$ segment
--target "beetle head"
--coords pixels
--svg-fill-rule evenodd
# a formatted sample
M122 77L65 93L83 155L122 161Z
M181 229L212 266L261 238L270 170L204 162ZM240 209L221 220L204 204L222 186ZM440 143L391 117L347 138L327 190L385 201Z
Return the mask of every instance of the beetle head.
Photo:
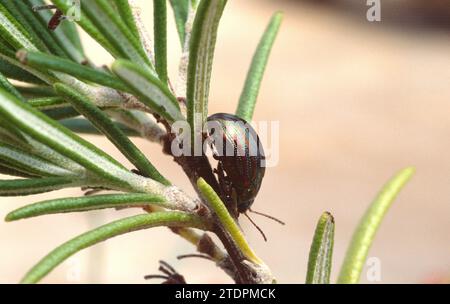
M243 213L247 212L250 208L254 201L254 199L249 199L251 200L241 201L237 203L237 208L239 213Z

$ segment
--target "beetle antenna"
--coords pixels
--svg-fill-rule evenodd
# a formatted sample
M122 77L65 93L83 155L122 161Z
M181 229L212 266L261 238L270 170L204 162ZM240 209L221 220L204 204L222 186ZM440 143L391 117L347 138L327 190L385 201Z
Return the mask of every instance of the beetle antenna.
M275 221L282 225L286 225L284 224L286 223L274 217L267 214L255 211L251 209L249 209L250 212L258 215L263 216L270 219Z
M201 258L206 259L212 261L214 260L209 256L204 254L184 254L186 255L181 255L177 256L178 261L179 260L187 258Z
M255 227L260 233L262 236L265 242L266 241L267 243L267 238L266 236L260 227L251 219L247 213L243 213Z
M146 280L155 279L159 278L160 279L166 279L166 280L170 277L163 275L145 275L144 278Z
M168 275L170 275L172 273L177 273L176 271L171 265L164 261L161 260L159 261L160 265L159 270L164 273Z

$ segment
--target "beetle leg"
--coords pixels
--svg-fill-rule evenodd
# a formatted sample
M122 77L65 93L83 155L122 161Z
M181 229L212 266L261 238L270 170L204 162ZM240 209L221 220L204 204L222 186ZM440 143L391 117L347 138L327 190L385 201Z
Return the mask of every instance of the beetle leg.
M148 280L149 279L160 278L166 280L161 284L186 284L185 278L181 275L171 266L167 263L163 261L160 261L160 265L159 270L162 274L148 275L144 276L144 279Z
M218 176L219 184L223 193L226 197L231 197L231 191L230 183L229 179L225 176L225 172L224 171L221 163L219 161L217 169L214 169L214 171Z
M223 193L221 193L227 197L227 198L231 197L231 190L230 183L229 179L225 176L225 172L224 171L221 163L219 161L217 169L214 169L214 174L215 172L218 176L219 184L221 189Z
M214 174L215 172L218 176L220 189L221 189L222 194L226 200L226 202L225 203L229 211L233 214L236 219L239 213L237 207L237 201L235 193L231 180L226 176L221 162L219 161L217 169L214 169Z

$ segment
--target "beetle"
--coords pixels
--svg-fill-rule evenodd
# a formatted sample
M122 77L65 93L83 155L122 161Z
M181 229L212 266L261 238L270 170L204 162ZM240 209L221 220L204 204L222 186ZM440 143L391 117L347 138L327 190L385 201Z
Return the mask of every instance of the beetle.
M233 208L231 208L235 216L246 212L250 209L261 186L262 181L265 174L265 160L264 151L257 134L253 128L244 120L235 115L224 113L218 113L208 117L208 129L210 137L213 141L211 144L214 158L218 161L218 165L215 171L218 176L221 189L228 201L233 203Z
M208 117L208 130L213 156L218 162L217 168L213 171L218 175L219 183L222 193L226 197L227 207L236 219L240 214L244 214L250 221L260 232L265 240L267 239L264 233L248 215L247 211L264 216L284 225L285 223L276 218L269 215L252 210L251 207L260 189L265 172L265 156L263 147L258 135L251 125L247 123L244 119L232 114L222 113L217 113Z

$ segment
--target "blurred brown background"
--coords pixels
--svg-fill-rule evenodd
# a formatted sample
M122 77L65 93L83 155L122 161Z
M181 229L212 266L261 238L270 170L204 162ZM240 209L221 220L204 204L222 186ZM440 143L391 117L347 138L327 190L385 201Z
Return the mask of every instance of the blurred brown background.
M367 6L359 1L320 1L320 5L307 1L230 0L221 24L213 72L210 113L234 111L253 51L270 16L276 10L285 11L285 19L271 57L260 94L255 119L280 121L280 163L268 170L254 209L272 214L286 221L288 226L280 226L263 218L255 218L270 239L266 244L256 230L243 218L242 225L255 250L273 270L281 283L304 283L309 248L317 219L324 210L332 212L336 219L336 230L333 279L336 276L353 230L361 216L383 183L401 168L412 165L417 168L416 175L403 191L384 220L369 256L379 258L381 263L381 283L410 283L427 281L450 276L450 84L450 65L449 12L448 1L382 1L382 23L366 21ZM191 283L231 282L212 263L202 260L176 261L177 254L193 253L193 248L163 227L125 235L79 253L53 271L43 282L72 282L144 283L143 275L156 272L159 258L171 262ZM91 213L49 216L13 223L0 223L0 282L17 282L30 267L57 245L91 228L139 211L104 211ZM137 141L161 171L178 185L193 193L187 179L169 157L162 155L160 146ZM0 199L0 216L22 205L44 199L81 194L77 188L33 197ZM175 76L179 53L179 47L175 27L170 23L170 51L171 73ZM119 160L125 159L105 139L87 137ZM100 48L86 39L88 53L99 62L109 61ZM152 16L150 2L141 0L149 30ZM368 282L364 273L362 282Z

